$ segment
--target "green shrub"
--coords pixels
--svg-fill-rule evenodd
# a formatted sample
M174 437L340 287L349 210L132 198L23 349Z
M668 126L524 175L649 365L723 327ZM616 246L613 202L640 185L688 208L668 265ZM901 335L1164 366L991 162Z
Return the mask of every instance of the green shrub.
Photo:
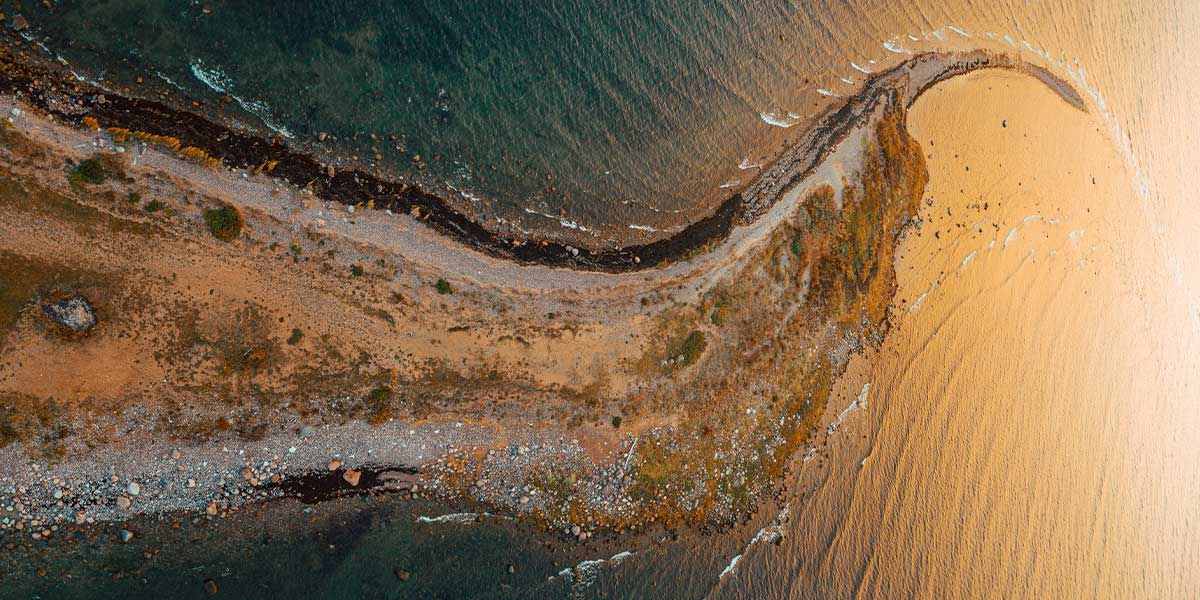
M205 211L204 218L209 230L213 236L222 241L229 242L235 239L240 235L243 225L243 221L239 211L231 205L224 205L220 207Z
M356 264L357 265L351 265L351 274L356 277L360 277L365 273L362 267Z
M298 344L303 340L304 336L304 332L297 328L293 328L290 337L286 340L286 344L294 346Z
M436 289L438 293L443 295L452 294L453 290L449 282L444 279L438 279L436 283Z
M680 348L680 353L684 358L684 364L687 365L693 364L703 353L707 346L706 338L704 332L697 330L693 330L687 337Z
M91 184L96 185L103 183L111 174L108 168L99 160L94 158L84 160L77 164L72 171L71 178L74 181L80 181Z
M620 416L613 416L611 422L613 427L615 428L619 428L622 422L622 417Z
M148 213L153 213L158 211L165 207L165 204L158 200L152 200L143 206L143 210Z

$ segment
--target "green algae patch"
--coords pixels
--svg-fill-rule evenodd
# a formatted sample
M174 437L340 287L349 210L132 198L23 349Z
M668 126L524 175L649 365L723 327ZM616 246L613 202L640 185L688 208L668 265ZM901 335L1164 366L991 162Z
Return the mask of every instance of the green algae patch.
M218 208L206 210L204 214L204 219L210 233L219 240L230 243L240 235L244 224L240 213L237 208L230 205L224 205Z

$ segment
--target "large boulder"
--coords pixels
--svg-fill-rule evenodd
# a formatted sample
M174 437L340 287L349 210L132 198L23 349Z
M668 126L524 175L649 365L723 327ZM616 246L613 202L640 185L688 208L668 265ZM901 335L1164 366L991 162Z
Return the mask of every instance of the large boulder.
M80 333L88 332L96 326L98 322L94 311L87 298L81 294L75 294L60 301L42 304L42 311L50 320L73 332Z

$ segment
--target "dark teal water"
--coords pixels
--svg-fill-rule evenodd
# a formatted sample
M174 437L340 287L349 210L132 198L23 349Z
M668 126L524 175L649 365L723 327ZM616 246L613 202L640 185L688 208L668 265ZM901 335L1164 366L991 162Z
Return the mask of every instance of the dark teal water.
M819 25L806 32L793 26L801 9L784 2L693 2L689 0L486 4L465 1L196 3L126 0L103 2L63 2L52 9L31 6L31 20L51 48L83 75L149 97L168 89L182 105L195 97L211 110L222 106L219 93L203 79L240 99L220 112L264 133L287 130L296 144L312 143L317 132L330 132L340 139L336 154L372 163L377 149L383 171L412 177L438 188L467 212L492 216L488 226L578 235L600 245L643 236L660 237L706 213L732 192L718 186L732 179L748 179L736 165L783 133L761 122L760 111L796 110L805 67L816 67L821 54L805 56L795 44L832 45L832 32ZM789 77L762 77L765 67Z
M496 230L566 236L587 245L609 246L664 237L708 213L758 172L741 166L768 161L813 118L859 88L868 71L878 71L914 52L957 42L975 44L987 30L1053 50L1057 59L1075 60L1069 52L1100 55L1104 47L1089 36L1088 14L1070 1L1035 7L1017 0L983 3L926 0L902 5L885 0L579 0L482 3L463 0L240 2L178 2L167 0L66 1L22 8L47 48L66 59L78 73L124 93L162 98L187 108L198 99L201 109L268 135L287 130L292 144L323 154L339 165L372 169L417 180ZM335 135L339 141L316 144L319 131ZM969 39L945 28L947 24L975 32ZM764 113L794 127L767 125ZM220 98L227 93L239 99L226 107ZM883 48L888 39L898 43L899 53ZM1093 67L1094 80L1107 75Z

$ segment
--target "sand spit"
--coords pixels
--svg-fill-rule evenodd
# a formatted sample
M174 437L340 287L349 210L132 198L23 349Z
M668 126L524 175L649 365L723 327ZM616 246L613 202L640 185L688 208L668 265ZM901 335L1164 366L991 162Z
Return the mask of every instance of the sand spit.
M930 66L946 57L923 56L874 81L875 93L806 137L808 152L791 153L751 186L743 225L710 252L646 273L613 275L522 265L465 249L406 217L342 205L258 170L229 172L144 139L66 126L7 96L0 180L0 249L19 284L0 315L0 396L7 440L0 452L1 529L45 537L62 523L120 519L137 513L193 510L214 518L243 503L318 488L325 494L385 488L468 503L534 518L584 542L597 530L635 530L655 525L732 523L770 494L788 461L819 427L832 385L854 353L883 339L895 286L893 248L916 212L927 178L920 149L903 128L912 74L950 73ZM54 292L80 293L96 306L100 326L86 336L64 336L31 310ZM1022 68L1004 57L973 53L956 58L960 72L986 67ZM213 214L237 213L239 230L226 239Z

